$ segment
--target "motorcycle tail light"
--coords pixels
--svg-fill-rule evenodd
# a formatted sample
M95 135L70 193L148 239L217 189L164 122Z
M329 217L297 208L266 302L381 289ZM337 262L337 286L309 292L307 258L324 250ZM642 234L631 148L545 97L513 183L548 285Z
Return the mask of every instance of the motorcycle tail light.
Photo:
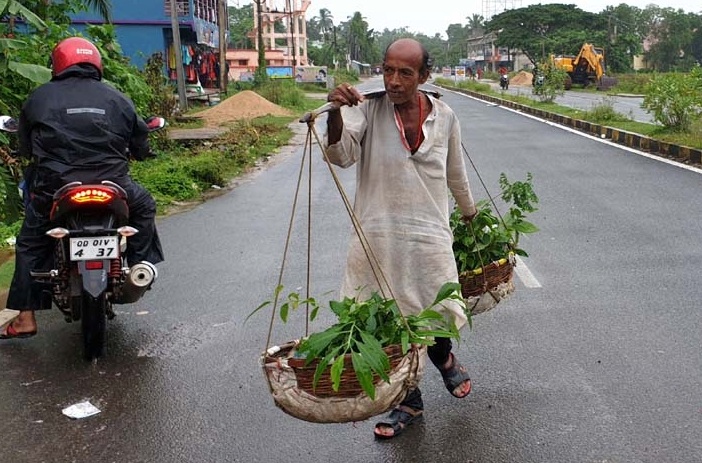
M113 197L113 193L109 190L98 188L89 188L85 189L79 189L72 192L70 196L70 200L75 203L104 203L110 201Z
M47 235L56 239L60 239L70 234L69 230L68 230L64 228L59 227L51 229L45 233Z
M97 261L86 261L85 266L86 266L86 270L99 270L103 268L103 261L99 260Z
M119 228L118 227L117 231L121 236L128 237L132 236L140 232L136 229L130 226L124 226Z

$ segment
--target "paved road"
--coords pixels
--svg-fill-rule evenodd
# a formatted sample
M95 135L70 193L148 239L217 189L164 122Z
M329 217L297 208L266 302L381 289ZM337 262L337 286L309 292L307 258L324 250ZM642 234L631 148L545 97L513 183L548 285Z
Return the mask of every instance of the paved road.
M136 305L122 307L110 327L110 356L94 365L80 361L78 326L65 324L56 312L39 314L40 334L33 339L0 343L0 430L5 444L0 460L16 463L33 462L392 462L697 462L702 461L702 403L702 354L700 348L702 288L699 284L702 203L690 200L700 191L700 173L646 158L471 98L445 91L444 99L459 113L468 152L493 195L500 171L516 181L532 171L541 209L532 217L542 230L522 240L530 255L524 263L542 287L528 287L518 277L516 294L493 311L479 316L456 351L470 368L475 390L466 400L455 400L445 391L437 374L429 369L423 381L427 418L394 442L373 441L371 420L355 424L317 425L293 419L275 408L257 363L265 344L269 318L262 313L244 323L247 313L271 295L278 276L301 157L301 146L276 157L271 166L241 181L236 189L190 211L158 222L167 255L157 287ZM350 224L317 149L313 162L312 293L336 292L342 273ZM304 285L305 265L304 232L307 214L298 212L284 282L287 289ZM102 409L99 415L74 422L61 414L62 407L87 399ZM274 324L273 342L284 342L305 332L298 313L287 325ZM338 171L347 194L353 195L354 171ZM486 197L474 170L469 170L476 198ZM331 321L327 313L314 328Z
M574 89L566 92L562 95L556 97L555 102L560 105L588 111L597 106L606 105L611 105L615 111L636 121L646 123L657 124L650 113L642 108L643 97L639 95L608 95L604 93L595 93L579 91ZM519 85L511 84L506 93L534 98L531 85ZM498 82L490 80L483 80L482 82L490 84L495 91L501 91Z
M556 97L555 103L561 105L588 111L598 106L612 106L616 112L628 117L633 120L640 122L655 124L656 123L652 115L641 107L643 100L643 96L633 95L607 95L603 93L598 93L582 92L575 90L570 90L561 95ZM513 85L506 91L511 94L533 97L531 86L521 86ZM493 83L494 87L499 91L499 84Z

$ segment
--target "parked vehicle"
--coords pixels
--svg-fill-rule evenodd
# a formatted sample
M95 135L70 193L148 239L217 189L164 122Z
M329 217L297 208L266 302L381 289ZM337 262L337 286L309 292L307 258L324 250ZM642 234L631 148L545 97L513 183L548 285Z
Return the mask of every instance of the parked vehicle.
M55 192L50 214L51 228L46 234L56 239L54 255L54 268L48 271L31 271L32 278L44 288L41 299L42 309L50 309L53 304L63 313L67 322L80 321L85 359L90 360L104 355L106 344L106 319L114 318L113 304L123 304L137 302L151 286L157 277L156 267L149 262L140 262L128 268L125 256L129 238L140 231L127 225L129 214L126 191L111 180L87 184L73 182L65 185ZM7 116L0 116L0 129L9 132L16 132L18 128L17 121ZM151 132L166 126L165 119L153 116L146 121Z
M589 43L584 43L577 55L551 55L551 60L556 67L564 70L568 74L568 78L564 85L566 90L570 90L573 84L581 85L585 87L595 84L598 90L606 90L618 83L616 79L605 75L606 69L604 48L595 46Z

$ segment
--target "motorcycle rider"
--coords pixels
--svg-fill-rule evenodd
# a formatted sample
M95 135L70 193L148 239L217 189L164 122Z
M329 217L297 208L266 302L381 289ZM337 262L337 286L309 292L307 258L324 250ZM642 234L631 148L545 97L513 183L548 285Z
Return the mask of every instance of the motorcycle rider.
M52 79L31 93L21 110L19 122L19 155L32 161L32 174L29 180L30 197L21 230L16 240L15 269L7 301L7 308L20 311L19 316L0 330L0 339L27 337L37 334L37 326L34 311L40 308L41 289L32 280L30 271L52 269L55 240L44 234L50 228L49 217L53 193L69 182L93 183L108 180L119 184L128 193L129 225L140 231L129 240L127 259L130 266L144 260L154 264L163 261L163 253L155 225L156 203L146 190L132 180L129 174L129 155L139 161L153 155L149 147L147 125L137 114L133 102L125 95L102 81L102 60L98 49L92 42L80 37L70 37L58 43L51 53Z

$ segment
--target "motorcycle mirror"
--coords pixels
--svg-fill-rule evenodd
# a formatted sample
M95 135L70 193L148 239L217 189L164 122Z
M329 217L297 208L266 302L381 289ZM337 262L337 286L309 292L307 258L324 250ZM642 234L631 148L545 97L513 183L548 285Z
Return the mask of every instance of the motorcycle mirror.
M13 133L18 131L18 124L17 120L9 116L2 115L4 116L0 116L0 130Z
M156 131L164 128L167 124L165 118L155 116L151 116L145 121L150 132Z

